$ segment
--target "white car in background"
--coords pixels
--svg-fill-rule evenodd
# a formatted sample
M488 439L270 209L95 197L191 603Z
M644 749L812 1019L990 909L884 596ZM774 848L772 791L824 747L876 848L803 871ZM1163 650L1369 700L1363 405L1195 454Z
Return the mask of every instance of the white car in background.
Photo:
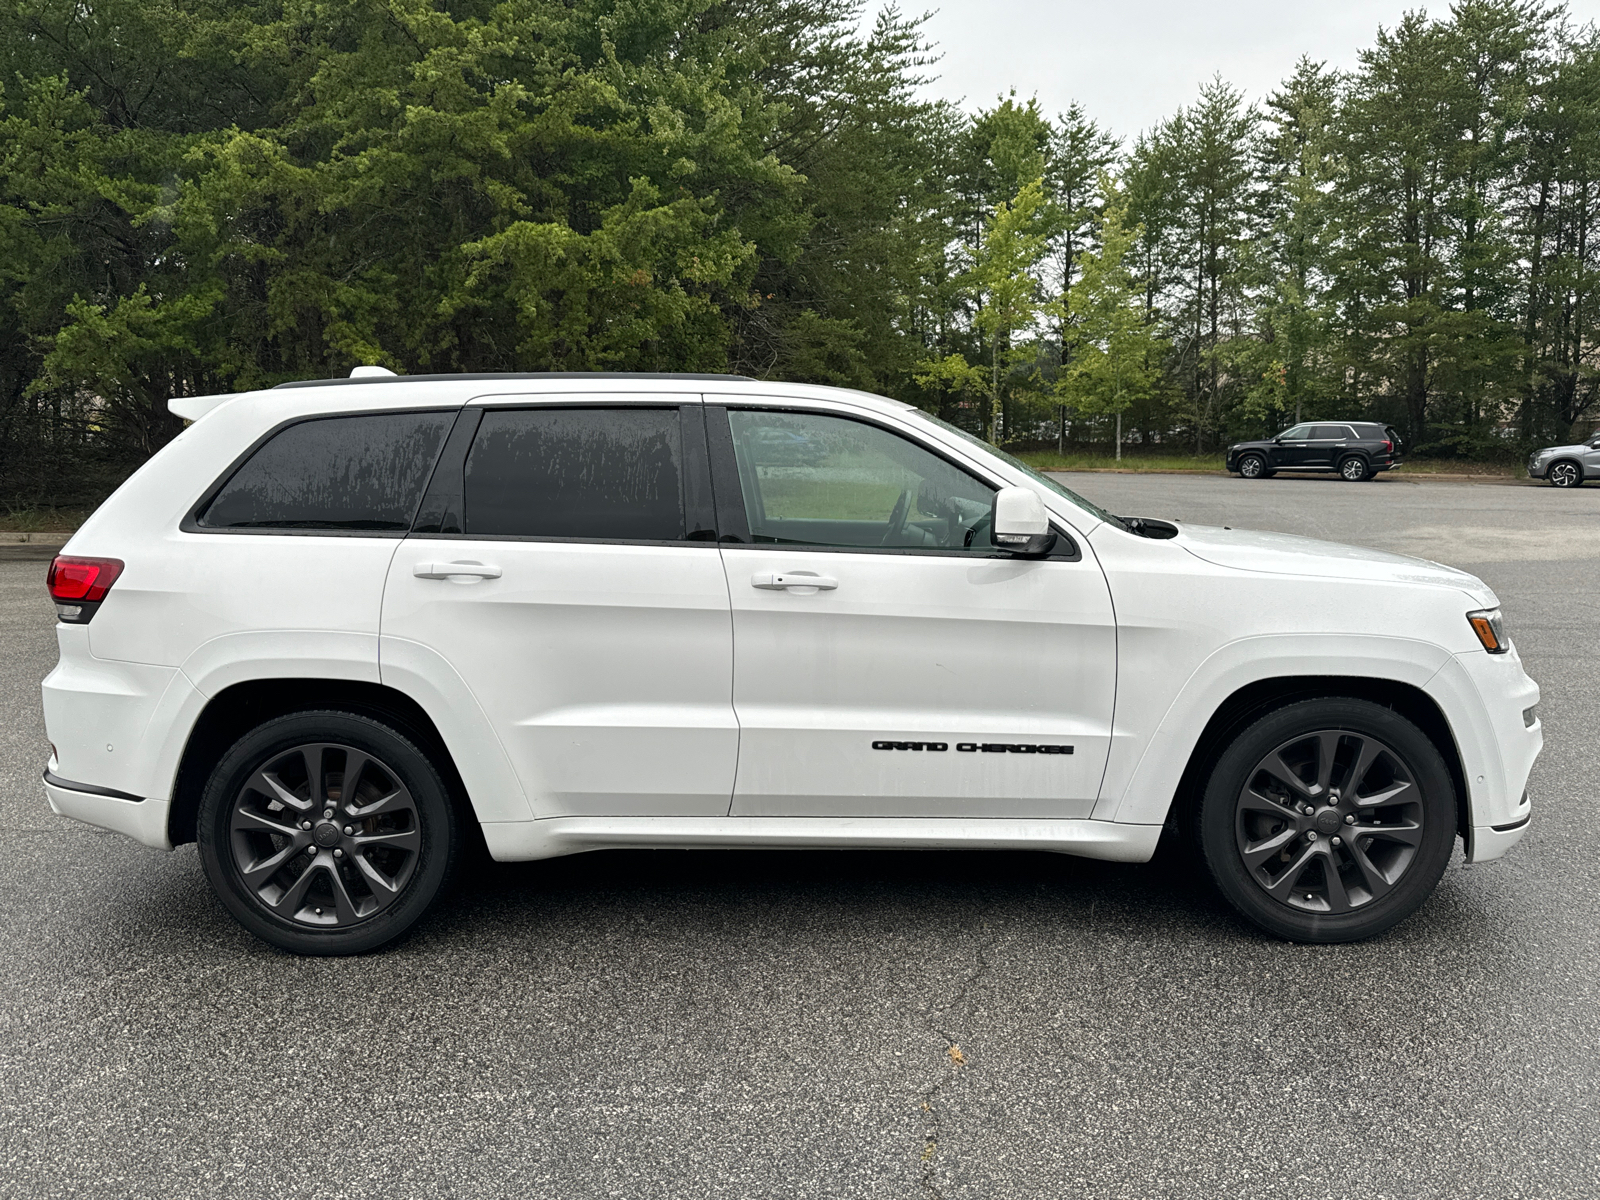
M1471 575L1417 559L1289 537L1114 517L974 438L904 404L859 392L713 376L500 375L402 378L364 375L171 403L192 424L94 512L51 567L61 660L43 684L51 753L44 784L54 810L166 849L193 840L216 893L247 928L275 945L310 955L368 951L406 932L436 900L474 824L496 860L528 860L612 847L1005 847L1137 862L1150 858L1165 827L1184 827L1220 890L1248 920L1281 937L1312 942L1363 939L1412 914L1436 885L1459 835L1472 862L1498 858L1526 831L1527 778L1542 741L1536 699L1489 588Z

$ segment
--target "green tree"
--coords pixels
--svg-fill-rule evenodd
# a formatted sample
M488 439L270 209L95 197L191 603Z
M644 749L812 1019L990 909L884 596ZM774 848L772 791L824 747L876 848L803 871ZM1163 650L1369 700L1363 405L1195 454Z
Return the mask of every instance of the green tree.
M1041 211L1045 205L1042 177L1026 183L1011 201L999 204L983 233L981 244L963 283L977 304L972 322L987 346L987 379L983 390L988 406L987 437L998 446L1005 436L1005 402L1013 369L1033 361L1032 347L1018 344L1019 335L1031 331L1045 306L1042 285L1035 273L1047 248L1047 235L1041 227ZM980 371L956 353L935 360L917 374L924 386L973 389Z
M1140 283L1125 266L1141 232L1125 226L1127 203L1104 178L1100 187L1108 199L1099 233L1100 251L1081 256L1081 277L1066 293L1064 306L1072 338L1070 360L1057 387L1060 398L1083 415L1115 415L1116 456L1120 461L1123 441L1123 415L1132 405L1155 398L1162 388L1161 364L1166 344L1159 330L1146 320Z
M1334 264L1333 189L1339 166L1333 138L1341 80L1321 64L1302 58L1290 79L1268 98L1256 148L1257 170L1264 185L1257 194L1256 231L1248 261L1254 284L1259 339L1253 353L1238 356L1251 384L1244 401L1246 415L1275 428L1285 419L1297 422L1308 416L1330 416L1342 381L1333 354L1335 315L1328 294Z

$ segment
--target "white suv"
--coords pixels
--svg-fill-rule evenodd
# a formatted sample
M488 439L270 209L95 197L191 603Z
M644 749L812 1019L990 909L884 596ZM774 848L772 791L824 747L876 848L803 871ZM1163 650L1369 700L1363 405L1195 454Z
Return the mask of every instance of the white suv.
M507 375L393 378L363 377L171 402L192 424L100 507L51 567L61 661L43 684L52 755L44 782L53 809L164 849L194 840L215 891L247 928L280 947L315 954L367 951L402 934L432 905L475 825L495 860L528 860L609 847L1013 847L1131 862L1149 860L1166 825L1189 837L1224 895L1257 926L1298 941L1369 937L1415 911L1438 881L1459 833L1473 862L1499 857L1526 831L1528 774L1542 743L1535 686L1505 635L1493 593L1475 577L1430 562L1296 538L1114 517L966 434L906 405L863 393L718 376Z

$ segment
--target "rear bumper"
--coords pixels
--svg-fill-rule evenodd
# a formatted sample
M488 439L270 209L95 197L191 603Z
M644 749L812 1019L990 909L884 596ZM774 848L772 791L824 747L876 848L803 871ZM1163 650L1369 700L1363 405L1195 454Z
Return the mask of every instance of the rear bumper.
M172 850L167 834L168 801L162 799L138 798L106 789L62 779L47 768L43 783L51 809L59 815L124 834L145 845L159 849Z

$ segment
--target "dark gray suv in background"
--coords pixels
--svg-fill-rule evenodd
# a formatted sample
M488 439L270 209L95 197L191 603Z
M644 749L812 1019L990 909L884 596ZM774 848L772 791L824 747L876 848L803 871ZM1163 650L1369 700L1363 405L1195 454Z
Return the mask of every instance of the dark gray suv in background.
M1269 440L1236 443L1227 450L1226 469L1248 479L1267 478L1281 471L1308 472L1335 472L1347 481L1362 481L1401 463L1401 439L1392 427L1371 421L1303 422Z
M1577 487L1590 478L1600 478L1600 432L1583 443L1545 448L1534 452L1529 458L1528 470L1531 477L1545 479L1555 487Z

